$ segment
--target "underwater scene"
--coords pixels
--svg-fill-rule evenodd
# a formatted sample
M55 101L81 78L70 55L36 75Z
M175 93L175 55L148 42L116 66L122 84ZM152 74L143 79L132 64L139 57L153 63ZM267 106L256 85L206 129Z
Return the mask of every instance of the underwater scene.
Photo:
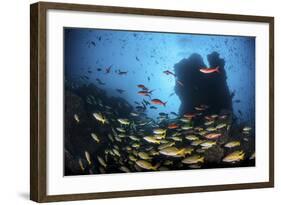
M65 27L64 32L64 176L79 175L125 173L136 172L203 169L245 167L255 166L255 38L248 36L237 36L194 34L115 30L87 28L71 28Z

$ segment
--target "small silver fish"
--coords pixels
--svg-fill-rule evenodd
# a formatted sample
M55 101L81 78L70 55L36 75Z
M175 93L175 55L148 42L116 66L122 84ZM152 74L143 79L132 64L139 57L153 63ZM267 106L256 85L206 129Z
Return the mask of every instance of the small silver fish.
M80 122L79 118L77 114L74 114L74 118L78 124Z

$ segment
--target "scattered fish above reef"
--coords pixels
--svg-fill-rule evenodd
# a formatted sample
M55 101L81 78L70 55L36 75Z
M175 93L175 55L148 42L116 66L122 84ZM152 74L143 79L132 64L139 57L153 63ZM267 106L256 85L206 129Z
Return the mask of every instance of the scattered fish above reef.
M138 84L137 87L143 89L143 90L147 90L149 89L142 84Z
M164 102L158 99L152 99L151 102L153 104L166 106L166 103L168 102Z
M168 70L166 70L162 72L165 73L167 75L173 75L175 78L175 74L172 72Z
M151 95L153 91L141 90L143 91L138 91L138 94L144 96L150 96Z
M124 71L118 70L118 74L121 75L125 75L129 72L128 71Z

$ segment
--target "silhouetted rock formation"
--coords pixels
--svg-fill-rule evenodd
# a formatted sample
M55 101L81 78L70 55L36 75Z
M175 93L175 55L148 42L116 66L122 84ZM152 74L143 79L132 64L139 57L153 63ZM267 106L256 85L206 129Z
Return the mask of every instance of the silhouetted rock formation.
M175 87L175 92L179 97L181 101L181 106L179 112L181 114L193 112L195 106L204 105L208 105L210 113L218 113L222 110L227 110L232 111L232 99L226 80L227 79L224 67L225 63L224 59L220 58L218 52L213 52L207 56L209 66L205 65L202 58L199 54L192 54L188 59L184 59L175 65L175 72L177 79L185 85L183 86L177 83ZM209 67L213 68L219 65L219 73L215 72L213 73L205 74L199 71L200 68L204 68Z

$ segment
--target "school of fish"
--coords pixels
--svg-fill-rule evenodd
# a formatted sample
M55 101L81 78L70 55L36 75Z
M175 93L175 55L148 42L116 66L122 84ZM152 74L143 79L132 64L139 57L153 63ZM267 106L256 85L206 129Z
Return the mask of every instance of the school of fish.
M119 117L119 113L113 108L107 105L95 96L91 95L87 97L86 102L94 107L94 111L90 114L91 118L91 122L102 129L106 130L106 134L92 131L88 134L94 144L103 144L102 149L98 153L94 150L85 150L82 156L77 157L77 164L83 174L92 174L121 173L149 171L183 170L188 169L209 168L211 163L207 157L212 149L223 149L223 154L219 159L219 164L225 167L234 167L243 164L243 160L255 160L255 154L254 150L250 153L243 150L248 141L253 137L252 128L246 125L240 128L239 134L232 135L232 128L233 122L231 114L226 112L218 114L208 114L208 105L199 105L194 108L194 112L181 115L174 113L159 113L159 117L155 120L148 117L143 111L132 112L127 116ZM73 114L73 121L77 126L81 126L83 120L79 113ZM137 85L146 96L151 96L153 90L150 90L143 85ZM165 103L158 99L150 99L151 103L157 106L165 106Z

